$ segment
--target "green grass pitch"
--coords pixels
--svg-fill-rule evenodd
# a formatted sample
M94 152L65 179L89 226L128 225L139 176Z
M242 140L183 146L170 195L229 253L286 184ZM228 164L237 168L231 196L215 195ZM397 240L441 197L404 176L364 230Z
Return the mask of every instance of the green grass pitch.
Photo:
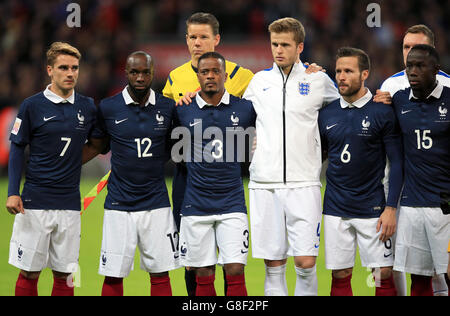
M105 189L90 206L82 216L82 228L81 245L79 261L80 277L79 282L80 287L75 287L75 295L88 296L100 296L103 281L103 277L97 273L98 269L102 235L103 205L106 194ZM0 296L14 296L14 289L18 274L18 269L8 264L9 246L14 217L6 211L5 204L7 193L7 179L3 178L0 182L0 193L3 209L0 214ZM135 259L134 269L124 281L124 294L135 296L148 296L150 292L149 274L140 269L138 250ZM262 260L252 258L250 249L247 266L245 271L248 294L252 296L264 296L264 264ZM361 266L358 256L353 271L352 285L354 295L373 296L376 288L370 286L367 281L371 273ZM323 244L321 245L317 265L317 271L320 296L329 296L331 283L331 272L325 268ZM170 272L173 295L180 296L186 296L184 280L184 268ZM53 282L52 273L48 268L42 272L38 285L39 295L50 296ZM287 278L289 296L294 294L296 277L292 258L288 259ZM222 270L220 266L216 271L215 287L218 295L224 295ZM97 179L83 179L81 185L81 195L85 196L96 183ZM170 193L171 189L171 179L167 179L167 185ZM245 181L246 197L248 202L247 180Z

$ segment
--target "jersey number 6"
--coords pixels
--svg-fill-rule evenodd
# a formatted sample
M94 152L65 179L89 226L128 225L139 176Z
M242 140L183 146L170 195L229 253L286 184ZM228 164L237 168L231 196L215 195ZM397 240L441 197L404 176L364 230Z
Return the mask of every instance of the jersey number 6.
M349 144L347 144L345 145L340 157L342 162L345 163L349 163L351 159L351 155L349 151L348 150Z

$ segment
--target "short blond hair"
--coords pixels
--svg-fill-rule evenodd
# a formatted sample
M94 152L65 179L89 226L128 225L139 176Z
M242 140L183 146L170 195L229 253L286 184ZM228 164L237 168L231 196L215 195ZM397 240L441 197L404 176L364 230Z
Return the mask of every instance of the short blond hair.
M53 66L57 57L58 56L62 54L73 56L79 60L81 59L81 54L78 49L74 47L67 43L61 42L56 42L52 43L46 54L47 58L47 65L52 66Z
M415 34L424 34L428 39L430 45L434 47L435 45L435 37L433 32L430 28L423 24L417 24L419 25L414 25L410 27L406 30L405 35L410 33Z
M268 29L270 33L285 33L292 32L294 36L294 39L297 44L304 42L306 36L304 27L301 22L296 19L289 17L285 17L287 18L282 18L277 20L273 22L269 25Z

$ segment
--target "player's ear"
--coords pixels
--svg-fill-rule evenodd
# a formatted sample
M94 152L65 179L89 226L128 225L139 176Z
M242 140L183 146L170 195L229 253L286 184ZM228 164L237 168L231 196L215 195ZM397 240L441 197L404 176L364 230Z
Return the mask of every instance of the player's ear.
M302 42L300 43L299 43L297 47L297 52L299 56L303 51L304 47L304 43Z
M215 41L214 46L217 47L219 45L220 41L220 34L216 34L215 37Z
M47 72L49 77L51 77L52 76L52 72L53 68L51 65L47 65Z
M435 75L437 75L438 74L440 69L440 65L437 63L436 62L435 69Z
M369 74L369 70L363 70L361 73L362 80L364 81L368 78Z

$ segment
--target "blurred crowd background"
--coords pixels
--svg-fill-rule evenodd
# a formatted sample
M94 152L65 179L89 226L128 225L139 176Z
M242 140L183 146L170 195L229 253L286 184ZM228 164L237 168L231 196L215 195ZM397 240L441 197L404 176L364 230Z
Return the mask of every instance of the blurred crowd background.
M49 82L46 72L45 52L53 41L66 41L77 47L83 55L77 91L94 98L96 102L122 89L125 83L124 62L127 55L134 50L145 48L163 51L156 60L156 64L165 62L166 67L156 73L153 88L160 93L167 78L168 71L190 59L185 42L185 20L194 12L202 11L213 13L220 22L221 43L218 51L239 53L240 47L248 52L240 61L242 66L255 71L271 66L267 27L275 19L288 16L296 17L304 24L306 31L305 50L301 57L302 61L315 62L325 68L330 76L334 79L334 55L340 46L352 46L362 48L370 55L373 66L368 85L372 90L376 89L385 78L403 69L401 42L406 29L413 24L427 24L436 34L436 46L441 56L441 69L448 72L450 68L450 41L449 32L450 0L380 0L376 1L346 0L174 0L108 0L98 1L12 0L0 2L0 110L6 107L17 108L23 99L44 89ZM366 7L371 3L378 3L381 7L381 27L368 28L366 21L369 14ZM68 14L67 7L72 2L78 3L81 9L81 27L70 28L66 22ZM162 60L173 50L178 52L177 58ZM259 43L264 49L251 49L253 44ZM260 58L259 63L252 63L252 58ZM234 59L225 54L226 59Z

